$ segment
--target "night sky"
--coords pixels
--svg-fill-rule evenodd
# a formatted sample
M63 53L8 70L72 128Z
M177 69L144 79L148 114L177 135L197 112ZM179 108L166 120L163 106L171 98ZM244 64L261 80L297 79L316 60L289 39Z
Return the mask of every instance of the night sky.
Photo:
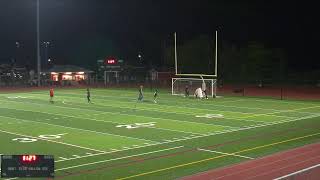
M94 39L111 42L115 46L121 50L121 55L125 58L130 59L138 53L146 50L150 42L160 45L153 48L154 61L161 61L161 42L171 38L173 32L190 37L202 34L212 35L216 29L220 29L221 40L239 46L245 46L251 41L261 42L272 48L283 48L289 57L289 65L300 70L307 70L320 67L319 59L316 55L316 43L317 23L315 6L311 4L301 4L306 2L284 1L233 1L195 0L191 1L183 0L160 0L156 1L150 0L40 0L40 17L41 41L50 41L49 56L53 58L57 64L68 64L76 62L76 48ZM12 58L17 57L21 64L28 62L32 64L36 63L36 0L0 0L0 63L7 62ZM85 65L96 63L96 57L92 55L88 60L76 63ZM21 43L18 51L15 44L16 40ZM303 65L299 64L303 60Z

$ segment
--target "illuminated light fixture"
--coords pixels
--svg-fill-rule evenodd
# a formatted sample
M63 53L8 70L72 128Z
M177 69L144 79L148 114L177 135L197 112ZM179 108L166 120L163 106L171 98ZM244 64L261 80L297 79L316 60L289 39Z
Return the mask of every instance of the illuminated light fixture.
M71 72L66 72L63 74L70 75L73 73Z
M107 64L115 64L117 62L113 59L109 59L111 60L107 60Z
M84 72L77 72L77 74L84 74Z
M51 72L52 76L53 75L59 74L55 72Z

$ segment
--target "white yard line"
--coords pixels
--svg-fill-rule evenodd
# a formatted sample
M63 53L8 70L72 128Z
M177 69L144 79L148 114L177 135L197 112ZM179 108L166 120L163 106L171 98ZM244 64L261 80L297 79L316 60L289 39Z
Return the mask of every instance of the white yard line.
M194 135L202 135L204 134L192 132L186 131L177 130L164 128L154 127L146 127L152 129L157 129L169 131L176 132L184 133Z
M20 121L31 122L40 124L44 124L52 126L60 127L68 129L78 130L83 131L99 134L101 134L113 136L125 138L129 139L133 139L142 141L146 141L154 143L159 143L157 142L145 139L140 138L136 138L132 137L119 135L96 131L84 129L71 127L67 126L52 124L43 122L27 120L23 119L15 118L11 117L3 116L0 115L0 117L8 118L10 119L14 119Z
M292 176L305 172L310 170L316 168L320 167L320 164L319 164L312 166L295 172L294 172L290 174L288 174L284 176L279 177L273 180L280 180L288 178L291 176Z
M133 157L141 156L142 155L153 154L159 152L167 151L169 150L178 149L183 147L185 146L178 146L176 147L170 148L154 151L138 154L127 156L111 159L104 160L100 161L93 162L91 163L87 163L74 166L73 166L62 168L55 170L56 171L60 171L64 170L71 169L79 167L91 165L96 164L107 162L118 160L125 159Z
M280 102L278 103L288 104L292 104L290 105L294 104L309 105L307 106L313 105L317 106L317 104L311 103L300 102L292 101L277 101L277 103ZM273 103L274 101L258 99L253 99L253 101L262 102L268 102Z
M278 101L282 103L292 104L293 103L307 105L317 105L313 103L295 102L297 101L289 102L282 101L276 100L271 100L273 99L267 100L257 100L257 99L253 97L254 98L250 99L249 100L265 102L273 102ZM248 98L245 99L241 97L237 97L237 99L235 100L228 100L236 97L225 97L226 101L213 102L216 103L222 103L227 102L225 103L231 102L244 101L248 101ZM136 93L134 93L126 92L126 94L122 94L120 98L125 99L132 99L133 96L136 96ZM113 98L116 96L108 96L95 93L97 94L94 96L99 97ZM244 108L251 109L258 109L273 110L278 111L278 109L274 109L256 108L252 108L246 107ZM99 92L99 91L104 93L107 91L103 89L102 90L98 89L93 90L97 92ZM81 95L83 94L64 92L62 93L67 94ZM163 94L162 96L170 98L172 95ZM172 101L165 99L160 99L163 100L166 102L172 102ZM115 90L113 94L116 94L115 91L119 91L120 90ZM31 94L27 94L25 95L29 95ZM127 95L130 94L130 96ZM211 105L214 103L210 104ZM236 107L235 105L234 107ZM151 97L151 94L150 95Z
M163 140L166 141L161 143L155 144L151 144L144 146L136 147L139 148L147 147L151 146L167 144L177 142L194 139L211 136L216 135L223 134L240 131L254 129L262 127L270 126L279 124L291 122L298 121L315 117L319 117L320 115L318 116L312 115L314 116L308 116L303 118L299 118L294 120L286 121L284 121L280 123L275 123L265 124L257 126L253 126L239 129L233 130L222 131L215 133L211 133L206 135L191 137L182 139L174 138L172 138L176 140ZM116 150L118 151L114 151L105 153L99 153L91 155L85 156L80 157L82 158L94 156L105 154L122 151L126 151L124 150ZM67 159L70 160L74 160L72 159ZM63 162L61 161L56 161L59 162ZM131 148L134 149L136 148Z
M158 118L146 116L138 115L140 116L124 113L122 112L118 113L106 112L95 110L88 110L90 111L101 112L96 114L102 115L107 114L111 114L122 115L139 117L150 118L163 120L174 121L191 123L195 123L199 124L217 126L221 126L223 125L211 124L198 122L190 121L185 121L170 119ZM259 122L264 123L261 121L256 121L230 117L226 118L223 119L228 119L240 121L256 122L259 123ZM169 113L181 115L199 115L199 113L186 113L188 112L183 113L173 112L169 112ZM140 110L148 110L162 112L167 112L165 111L159 111L159 109L153 109L151 108L147 109L143 108ZM42 105L42 104L26 102L12 101L9 102L18 103L26 103L33 104ZM72 108L68 107L58 106L55 105L55 107L68 109L81 109L79 108ZM117 107L115 106L106 106L102 104L98 104L98 105L106 107ZM104 121L103 119L103 122L117 123L118 122L108 121ZM233 128L237 128L238 127L224 126L223 127ZM126 107L124 108L133 109L132 107L131 107ZM96 120L97 119L91 118L89 119L94 120ZM85 119L82 115L80 118L81 118ZM40 112L38 111L31 111L34 112ZM46 113L49 114L54 114L52 113ZM62 114L54 113L60 115ZM12 109L16 109L14 108L9 108ZM6 102L8 101L4 101L2 102ZM227 111L225 112L229 112L231 111ZM45 113L47 112L43 112L41 113ZM67 115L63 115L61 116L65 116ZM15 110L20 110L18 109L17 109ZM79 117L77 117L75 118L79 118Z
M256 108L245 107L233 106L225 105L209 103L211 105L209 106L224 107L231 107L239 109L244 109L261 110L265 110L280 111L276 109ZM239 99L235 100L231 100L215 102L216 103L226 103L233 102L246 101L246 99ZM127 97L119 96L121 97L117 96L122 99L132 100L132 96L125 96ZM94 97L101 97L114 98L114 96L94 95L96 96ZM183 107L195 109L202 110L210 110L208 109L196 108L187 106L183 106ZM163 99L161 99L161 102L165 102L172 103L172 101ZM79 95L81 94L71 93L65 93L63 94ZM172 107L172 106L162 104L161 106ZM180 105L184 105L184 103L177 103ZM105 101L107 100L102 100Z
M102 112L101 113L101 115L105 114L120 115L136 117L149 118L149 119L162 120L168 121L181 122L193 124L198 124L210 126L221 126L222 128L222 125L217 125L213 124L203 123L191 121L185 121L169 119L152 117L148 116L135 115L122 113L103 112L101 111L89 109L85 109L88 111ZM74 116L72 117L86 119L94 121L107 122L117 124L123 124L121 123L120 123L112 121L100 120L92 118L86 118L82 116L76 117L78 116ZM71 116L69 115L63 115L56 113L49 113L38 111L25 110L13 108L9 108L5 107L3 108L9 109L13 109L22 111L39 112L49 114L54 114L64 116ZM54 106L58 108L69 109L84 110L80 108L58 106L54 105ZM10 101L16 103L21 103L25 104L25 103L29 104L44 105L42 104L36 103L24 102ZM238 127L224 126L225 127L233 128L237 128ZM6 100L5 102L7 102Z
M145 108L141 108L140 106L139 110L144 110L162 112L168 112L168 108L162 108L158 106L156 107L158 108L150 108L152 107ZM200 113L190 113L190 111L178 112L174 112L170 111L169 113L177 114L181 114L185 115L186 114L198 115ZM203 109L199 108L189 107L184 106L185 109L182 110L189 110L187 109L196 110L206 111L208 112L213 110L207 109ZM221 110L217 110L221 113L222 112L233 113L237 113L246 115L255 114L253 113L237 112ZM120 106L122 107L130 109L135 109L126 105L129 103L136 103L134 102L117 102L120 104L125 104L125 106ZM110 107L121 107L119 106L113 106L107 105L100 103L94 103L101 106ZM77 97L67 97L63 99L80 99ZM165 105L161 105L167 107L175 108L178 106ZM112 102L112 100L105 100L105 99L101 101ZM110 112L104 112L107 113L112 113ZM275 115L269 115L272 116L277 116ZM281 117L285 117L283 116L278 116ZM37 98L35 99L39 99L41 98ZM16 101L15 101L13 102L18 102ZM128 114L126 115L131 115L129 114ZM141 117L146 117L144 116L143 116ZM165 119L163 118L162 118L160 119ZM167 120L172 120L170 119L169 119ZM123 112L122 114L124 114ZM230 117L229 119L231 119ZM161 110L163 111L160 111Z
M81 146L76 145L72 144L66 143L61 142L47 139L43 138L36 137L22 134L12 132L1 130L0 131L4 133L18 136L31 138L41 140L55 143L64 145L78 148L83 149L84 149L97 152L101 153L105 153L105 151L95 149Z
M60 157L57 158L64 160L68 160L68 158ZM56 161L55 160L55 162L56 162Z
M123 113L118 113L106 112L102 113L105 114L118 114L130 116L141 117L166 120L173 121L188 122L202 124L208 125L212 125L214 124L202 123L190 121L185 121L170 119L160 118L143 116L139 115L135 115ZM141 108L140 106L139 110L145 110L152 111L163 112L167 113L168 108L164 109L165 108L160 108L162 111L159 110L159 108ZM193 113L183 112L185 113L177 112L169 112L169 113L185 115L187 114L190 115L199 115L199 113ZM187 109L192 109L204 111L210 111L210 109L204 109L188 107L184 107ZM108 107L120 107L118 106L110 106L103 104L99 103L95 103L98 105ZM253 113L236 112L236 113L248 115ZM229 111L219 110L219 112L224 112L233 113L235 112ZM64 99L78 99L75 97L68 97ZM127 106L120 106L130 109L134 109L134 108ZM173 108L177 106L175 106L164 105L162 106L171 107ZM54 107L67 108L69 108L67 107L63 107L54 105L56 106ZM123 103L127 104L129 102L121 102L123 105ZM112 100L102 100L110 102ZM78 108L71 108L69 107L71 109L80 109ZM13 102L20 102L18 101L10 101ZM31 104L36 104L40 105L37 103L33 103ZM98 110L90 110L92 111L96 111ZM275 115L269 115L272 116L277 116ZM285 116L280 116L283 117L287 117ZM42 98L38 98L36 99L40 99ZM25 103L29 103L31 102L27 102ZM233 118L229 118L227 119L231 119ZM101 112L101 111L97 111L99 112ZM80 106L82 105L77 105ZM239 118L238 120L240 120Z
M233 100L220 102L210 103L209 102L210 106L223 107L230 107L239 109L243 109L260 110L268 110L275 111L280 113L287 110L282 110L266 108L247 107L245 107L233 106L220 104L218 103L223 103L227 102L227 103L231 102L244 101L248 101L248 99L239 99L237 100ZM211 110L209 109L204 108L206 109L191 107L185 106L183 107L191 109L206 110ZM293 102L294 103L300 104L313 105L318 105L316 104L309 104L305 103ZM311 114L315 114L317 113L309 112L303 112L306 113ZM239 113L245 114L249 114L251 113L236 112ZM221 110L219 111L226 112L230 112L232 111L227 111ZM175 106L166 105L165 106L169 107L173 107ZM113 97L111 96L101 96L104 97ZM71 93L70 94L74 94L79 95L81 94ZM112 101L110 100L105 100L105 99L102 101ZM293 103L291 102L282 102L284 103ZM184 104L182 103L177 103L182 105ZM271 101L269 102L274 103L274 101ZM272 116L276 116L277 115L270 115ZM64 93L64 94L68 94L70 93ZM282 116L277 116L279 117L284 117ZM73 98L77 98L75 97L70 97ZM256 100L254 101L258 101L260 100ZM169 101L167 102L171 102L173 101ZM261 100L259 101L264 101L262 100ZM159 109L164 109L162 108L161 108ZM281 102L283 101L279 101Z
M243 107L227 105L219 104L220 103L225 103L243 101L248 101L248 99L236 99L238 100L222 101L221 101L213 103L208 103L211 105L209 106L224 107L230 107L239 109L243 109L260 110L267 110L276 111L280 113L284 110L273 109L267 108L249 107ZM296 102L286 102L280 101L278 102L284 103L288 103L292 104L293 103L299 104L314 105L318 105L316 104L311 104ZM184 107L189 108L203 110L211 110L209 109L196 108L192 107L184 106ZM95 96L98 97L105 97L114 98L114 96L108 96L102 95L104 96L98 95ZM65 93L65 92L63 94L79 95L79 96L83 94L73 93ZM127 97L119 97L119 98L131 100L132 98L131 99L128 95ZM269 102L273 103L275 101L273 101L255 100L253 101L258 101ZM172 102L174 101L163 100L162 101L168 102ZM306 112L307 113L311 114L315 114L316 113ZM111 100L107 100L103 99L103 101L109 101ZM184 104L182 103L177 103L182 105ZM76 97L70 97L73 98L78 98ZM227 111L225 112L229 112L231 111ZM164 105L167 106L169 105ZM42 95L41 93L40 95ZM240 111L239 113L241 113Z
M122 123L111 121L100 120L93 118L88 118L81 116L77 117L79 116L66 115L64 114L52 113L37 111L27 110L12 108L4 107L7 109L17 110L19 111L36 112L47 114L54 115L59 115L59 116L75 118L80 119L85 119L91 121L104 122L111 123L119 125L120 125L124 124ZM155 127L144 127L147 128L151 128L163 130L168 131L180 132L185 133L197 135L201 135L203 134L192 132L183 131L170 129ZM100 114L104 114L106 113L102 113ZM53 119L57 119L59 118L55 118ZM47 119L45 120L49 120L51 119ZM219 126L221 125L216 125ZM235 128L237 127L232 127Z
M227 153L218 151L210 150L205 149L197 148L197 150L202 151L214 153L226 155L231 156L239 157L249 159L254 159L254 158L246 156L244 156L232 153Z
M223 101L219 101L218 103L244 101L252 100L253 101L268 102L273 103L276 101L277 101L277 103L289 104L296 103L294 104L311 105L318 105L314 103L309 103L293 101L287 102L287 101L271 100L273 99L267 100L253 98L251 99L245 99L241 97L236 97L241 99ZM132 100L136 95L136 93L134 92L126 92L120 96L116 97L118 98ZM49 96L45 94L47 93L43 93L43 91L36 91L38 92L25 93L27 92L15 93L14 94L20 94L28 96L30 96L30 94ZM64 91L63 89L62 94L71 94L82 96L84 97L83 93L73 93L66 91ZM99 97L114 98L114 96L110 96L102 95L98 93L96 93L95 97ZM104 93L108 91L110 92L110 90L100 89L94 89L93 91L97 92L102 92ZM13 94L14 93L1 93L0 95L7 96L12 96ZM162 96L165 97L170 97L173 96L167 93L163 93ZM251 108L254 109L260 109L271 110L280 111L276 109L254 108ZM172 101L163 99L162 101L167 102L174 102ZM110 93L116 94L116 91L120 91L118 90L111 90L114 91ZM146 93L151 96L154 94L152 93ZM225 99L229 99L234 97L226 97ZM243 108L248 108L252 109L249 107L245 107ZM130 96L127 95L130 94ZM237 106L234 107L237 108Z
M256 128L270 126L285 123L291 122L298 121L311 118L318 117L320 116L320 115L313 115L311 116L307 116L300 118L293 119L291 120L287 120L279 122L270 123L253 126L251 126L243 128L231 130L222 131L199 136L191 137L182 139L170 140L168 142L164 142L155 144L144 143L148 145L144 146L141 146L133 148L130 149L141 148L151 146L159 145L163 144L167 144L177 142L193 139L199 138L206 137L214 135L223 134L227 133L240 131L254 129ZM99 155L101 154L105 154L105 153L98 153L90 155L79 157L82 158ZM121 151L126 151L124 150L116 150L118 151L106 152L106 154L111 153ZM67 159L70 160L74 160L72 159ZM129 148L128 150L130 150Z
M288 112L293 112L295 111L308 109L320 107L320 106L310 106L312 107L307 107L294 109L284 110L280 112L276 112L261 114L257 114L249 116L244 117L242 118L254 117L266 115L271 115L279 113ZM320 115L318 114L313 114L316 115Z

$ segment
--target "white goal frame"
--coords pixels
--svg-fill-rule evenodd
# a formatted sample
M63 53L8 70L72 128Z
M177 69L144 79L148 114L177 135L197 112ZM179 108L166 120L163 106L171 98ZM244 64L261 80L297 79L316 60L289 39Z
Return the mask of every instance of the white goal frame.
M206 79L200 78L202 79L196 78L172 78L171 90L171 94L174 95L185 95L182 93L175 93L174 89L174 85L177 80L188 80L192 81L193 80L197 81L201 81L201 83L205 81L210 81L211 83L211 97L216 97L217 87L217 79Z

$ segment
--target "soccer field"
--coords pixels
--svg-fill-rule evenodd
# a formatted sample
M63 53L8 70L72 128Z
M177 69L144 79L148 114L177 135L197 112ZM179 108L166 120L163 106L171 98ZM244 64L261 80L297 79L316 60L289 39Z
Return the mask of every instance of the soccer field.
M199 100L170 95L167 91L160 91L157 104L153 102L153 92L146 90L144 102L136 102L138 90L100 89L91 89L92 104L86 102L86 89L56 89L55 94L54 104L49 103L49 91L37 91L16 93L0 92L0 154L45 154L54 155L55 161L56 179L82 179L174 179L204 171L262 157L273 153L320 141L320 101L311 101L280 100L263 98L233 97L224 97L206 100Z

